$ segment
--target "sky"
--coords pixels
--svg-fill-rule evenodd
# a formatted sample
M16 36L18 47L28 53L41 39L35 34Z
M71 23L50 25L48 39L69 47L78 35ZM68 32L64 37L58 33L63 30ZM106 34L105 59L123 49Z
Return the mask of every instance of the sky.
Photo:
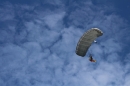
M0 0L0 62L0 86L129 86L130 82L130 45L129 47L130 39L129 41L130 31L130 11L128 11L130 8L130 1L126 0L36 0ZM89 51L97 61L95 64L89 61L88 53L83 58L75 54L76 47L78 42L80 38L85 32L92 28L98 28L103 31L103 35L97 39L97 43L93 43L90 48Z

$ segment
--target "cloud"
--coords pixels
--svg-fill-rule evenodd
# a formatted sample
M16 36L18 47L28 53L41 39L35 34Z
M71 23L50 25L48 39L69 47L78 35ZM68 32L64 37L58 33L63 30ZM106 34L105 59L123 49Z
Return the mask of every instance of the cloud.
M60 13L51 15L47 15L44 19L46 25L48 25L48 27L53 28L55 28L57 24L58 25L63 24L61 23L65 13L63 12ZM58 27L58 26L57 25L57 27Z
M30 5L12 4L8 3L1 6L0 11L2 13L0 16L1 20L0 21L3 25L0 25L0 68L1 66L0 75L0 85L3 86L9 85L7 86L32 86L30 85L39 86L73 86L71 85L78 86L87 86L85 85L94 86L114 86L121 85L128 86L129 75L128 70L129 72L129 53L125 52L126 56L124 61L120 55L126 46L128 41L127 34L128 36L127 27L127 22L116 14L105 14L107 7L103 8L99 6L93 5L93 3L89 0L85 2L81 1L77 2L77 1L68 2L70 5L66 7L67 2L62 2L57 0L57 2L52 2L46 1L42 2L43 5L46 3L55 7L55 9L49 8L40 4ZM93 27L97 27L101 29L105 34L97 40L98 44L92 44L90 50L94 57L97 61L96 63L92 63L88 61L88 54L83 59L75 54L75 49L78 41L82 34L86 31ZM123 44L125 40L126 44ZM124 41L120 41L124 39ZM124 27L124 29L121 28ZM126 62L126 64L123 63Z

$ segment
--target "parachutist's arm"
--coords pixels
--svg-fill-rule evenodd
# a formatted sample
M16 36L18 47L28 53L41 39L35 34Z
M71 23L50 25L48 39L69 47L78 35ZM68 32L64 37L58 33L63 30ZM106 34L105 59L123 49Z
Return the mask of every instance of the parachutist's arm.
M89 59L92 60L93 59L91 54L90 53Z

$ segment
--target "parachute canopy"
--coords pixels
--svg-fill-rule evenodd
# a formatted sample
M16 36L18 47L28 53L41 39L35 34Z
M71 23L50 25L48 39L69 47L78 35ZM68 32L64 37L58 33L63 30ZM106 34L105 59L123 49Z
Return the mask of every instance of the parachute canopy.
M84 33L79 40L78 45L77 43L76 51L75 51L77 55L84 57L86 54L86 53L91 45L97 37L104 35L103 34L103 33L100 29L96 28L91 28L91 29Z

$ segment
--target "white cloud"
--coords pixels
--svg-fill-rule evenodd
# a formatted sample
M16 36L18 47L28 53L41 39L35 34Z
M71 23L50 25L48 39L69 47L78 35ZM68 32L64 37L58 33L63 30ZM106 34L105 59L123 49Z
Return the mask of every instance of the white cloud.
M50 27L52 29L54 28L55 29L55 28L60 28L60 27L58 27L60 24L62 24L62 21L64 21L62 20L65 14L65 12L56 13L56 14L54 13L53 14L49 14L49 15L45 16L44 20L45 22L48 25L48 27ZM58 25L58 26L57 25Z
M5 24L9 27L11 25L10 29L11 33L7 31L5 25L1 31L1 35L0 40L4 44L0 43L0 62L1 66L0 75L0 85L17 86L24 85L31 86L29 85L40 86L87 86L85 85L94 86L117 86L121 85L128 86L129 75L127 76L129 69L129 61L127 61L127 58L129 58L129 53L126 58L127 64L125 65L122 64L121 56L119 54L123 50L124 46L122 40L125 35L126 37L127 30L122 30L121 27L128 27L124 20L116 15L113 14L109 15L105 15L105 9L93 5L90 1L86 2L81 2L79 5L76 1L72 4L72 7L77 8L74 10L70 10L71 6L66 9L62 8L61 3L60 1L56 2L56 3L52 2L51 4L55 4L56 5L61 6L61 8L57 8L57 10L49 10L49 8L41 11L42 6L39 5L39 9L35 5L33 10L33 6L25 6L20 5L20 8L17 14L20 17L15 19L13 18L17 15L13 12L18 10L14 7L19 7L18 5L10 7L13 16L9 18L7 14L6 16L5 14L11 11L8 10L4 13L4 9L9 5L5 5L0 12L5 16L1 22L8 20L14 23ZM87 55L83 58L76 55L75 52L76 45L79 39L83 33L91 27L99 27L104 33L104 35L98 39L97 38L98 43L91 46L91 50L94 57L97 61L96 63L92 63L88 61ZM67 28L64 22L66 22L69 24ZM121 33L117 31L122 31L124 34ZM68 19L64 20L65 16ZM79 28L80 25L83 28ZM31 11L30 13L27 11ZM66 12L70 11L70 13ZM20 14L23 13L23 15ZM46 2L49 3L51 2Z
M12 4L8 3L5 4L4 3L2 8L0 8L1 15L0 13L0 18L1 20L0 21L5 21L14 20L14 15L15 17L14 12L15 11L11 8L13 8Z

